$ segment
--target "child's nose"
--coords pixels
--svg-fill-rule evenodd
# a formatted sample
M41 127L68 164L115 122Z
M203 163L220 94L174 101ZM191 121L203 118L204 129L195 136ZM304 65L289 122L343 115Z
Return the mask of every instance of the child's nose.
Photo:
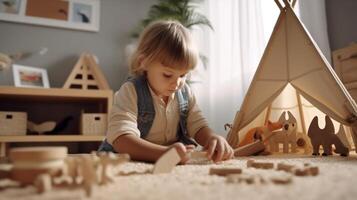
M175 89L179 86L182 80L182 78L180 77L176 79L175 79L173 83L172 82L173 86L175 86Z

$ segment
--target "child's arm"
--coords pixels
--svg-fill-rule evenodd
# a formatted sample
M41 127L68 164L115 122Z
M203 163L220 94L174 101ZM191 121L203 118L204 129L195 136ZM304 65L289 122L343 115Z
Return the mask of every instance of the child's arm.
M176 143L170 146L164 146L155 144L140 138L134 135L130 134L120 135L113 143L113 148L119 153L126 153L130 155L131 159L139 161L154 162L165 152L172 147L175 147L179 154L181 158L181 163L185 163L189 159L186 153L191 147L183 145L182 143Z
M225 139L221 136L214 134L212 130L211 129L207 127L203 127L197 132L195 136L195 140L207 150L208 158L213 160L214 162L218 162L224 160L230 159L233 157L234 153L233 149L230 146Z

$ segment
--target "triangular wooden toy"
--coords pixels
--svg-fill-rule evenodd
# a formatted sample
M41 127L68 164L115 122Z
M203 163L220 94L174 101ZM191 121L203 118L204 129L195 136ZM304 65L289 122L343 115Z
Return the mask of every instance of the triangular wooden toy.
M66 81L63 87L63 88L72 89L97 90L95 89L106 90L110 90L110 89L109 85L102 72L99 66L95 60L94 56L88 53L83 53L80 57Z

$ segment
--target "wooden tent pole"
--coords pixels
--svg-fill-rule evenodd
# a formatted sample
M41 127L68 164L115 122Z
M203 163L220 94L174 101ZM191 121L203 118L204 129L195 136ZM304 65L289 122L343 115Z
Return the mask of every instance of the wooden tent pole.
M277 5L282 12L283 8L283 7L279 1L280 0L274 0Z
M271 110L272 104L270 104L267 109L267 111L264 122L264 125L267 124L267 123L269 119L271 114Z
M296 98L297 96L298 105L300 116L301 124L303 132L303 133L307 135L306 126L305 121L304 114L302 106L301 97L298 91L296 91Z
M291 6L292 4L293 9L295 7L297 0L293 0Z

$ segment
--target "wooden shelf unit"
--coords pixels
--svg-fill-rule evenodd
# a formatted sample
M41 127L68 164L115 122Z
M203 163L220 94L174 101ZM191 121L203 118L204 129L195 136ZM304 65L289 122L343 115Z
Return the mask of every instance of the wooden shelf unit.
M60 120L64 117L70 115L74 117L71 127L63 133L58 133L58 135L26 135L22 136L0 135L0 156L5 156L7 148L13 143L22 143L39 142L43 143L52 142L100 142L104 137L104 133L101 135L80 135L79 130L79 120L81 112L96 112L109 114L112 105L113 97L113 92L110 90L81 90L77 89L45 88L23 88L4 86L0 86L0 111L20 111L28 113L28 120L41 122L53 120L58 122Z

